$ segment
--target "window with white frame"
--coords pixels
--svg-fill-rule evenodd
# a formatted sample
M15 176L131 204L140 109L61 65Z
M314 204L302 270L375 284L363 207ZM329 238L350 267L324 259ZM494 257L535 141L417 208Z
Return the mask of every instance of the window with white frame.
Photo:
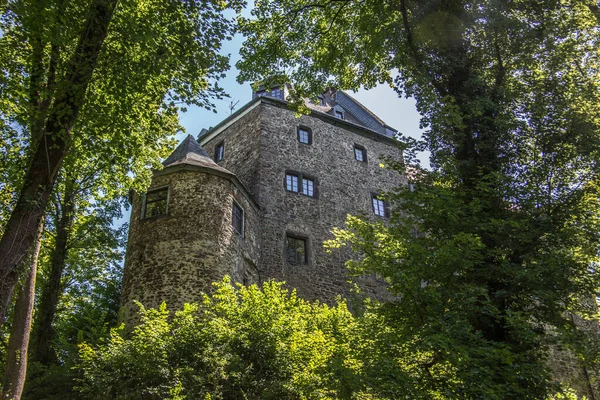
M286 173L286 190L292 192L298 192L299 186L299 176L291 173Z
M372 206L373 213L377 216L384 217L389 217L389 204L386 200L382 199L380 195L376 194L371 194Z
M297 132L297 137L299 142L304 144L308 144L308 145L312 144L312 132L309 128L303 127L298 127Z
M309 176L299 172L293 171L286 171L285 179L284 184L286 191L291 192L298 193L310 197L317 197L317 191L318 183L316 178Z
M302 181L302 194L303 194L310 197L314 197L314 180L307 178L303 178Z

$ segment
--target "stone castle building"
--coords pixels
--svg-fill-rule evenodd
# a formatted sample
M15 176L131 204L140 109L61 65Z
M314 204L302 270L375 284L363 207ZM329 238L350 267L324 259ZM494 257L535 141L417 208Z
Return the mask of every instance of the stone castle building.
M284 100L287 88L283 86L269 91L256 91L251 101L215 127L201 132L197 140L189 135L163 163L164 169L155 172L147 194L132 196L132 210L121 300L125 321L131 327L139 310L133 301L139 301L147 307L157 307L164 301L170 309L181 308L184 303L200 301L201 293L211 291L211 284L229 274L234 281L245 284L258 283L271 279L284 281L304 299L330 302L338 295L349 296L352 288L345 263L351 256L348 249L337 249L329 253L323 248L323 241L333 238L332 228L344 226L347 214L362 215L386 219L391 205L378 197L382 193L407 182L405 177L380 165L384 159L402 160L402 154L394 137L396 132L345 92L328 90L316 103L307 103L312 113L298 118ZM590 399L600 398L596 380L568 351L553 347L550 364L557 379L568 383ZM362 276L357 281L364 294L380 298L386 297L385 283L372 276Z
M229 274L234 281L248 284L273 279L284 281L303 298L330 302L338 295L348 296L352 287L344 262L351 257L345 248L326 253L322 242L332 238L333 227L343 227L348 214L387 218L390 205L379 195L407 181L397 172L382 165L383 159L401 160L402 155L393 129L343 91L327 90L316 103L308 102L311 114L298 117L285 103L287 87L281 86L271 90L254 92L250 102L215 127L201 132L197 140L189 135L163 163L164 169L155 172L151 186L145 195L134 195L122 293L126 321L130 323L137 310L134 299L149 307L155 307L165 300L169 308L179 308L186 302L199 301L201 291L209 291L212 283ZM366 295L385 296L384 283L373 276L359 278L357 282Z

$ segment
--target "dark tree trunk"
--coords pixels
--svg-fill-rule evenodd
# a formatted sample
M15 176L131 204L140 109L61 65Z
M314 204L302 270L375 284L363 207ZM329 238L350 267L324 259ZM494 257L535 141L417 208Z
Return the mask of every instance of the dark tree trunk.
M37 272L37 265L43 227L43 223L41 223L38 229L37 238L31 256L31 269L27 278L23 286L17 295L14 310L14 314L8 346L7 353L7 360L3 384L3 391L0 395L1 399L9 399L20 400L25 381L27 365L27 351L32 320L35 292L35 284Z
M51 342L53 334L52 324L55 316L58 302L62 291L61 280L63 274L74 215L73 188L71 182L67 182L63 199L57 217L55 246L52 252L50 260L50 270L48 282L42 289L39 304L37 310L36 323L34 328L31 352L31 361L39 362L47 365L53 362L55 358L51 350Z
M96 0L91 4L89 14L78 43L65 74L65 79L57 84L56 95L48 114L44 131L33 155L31 164L26 173L18 201L9 219L0 242L0 325L4 321L12 293L18 279L18 269L35 240L36 230L41 221L50 195L55 183L57 173L69 146L71 131L79 112L85 101L85 94L94 70L118 0ZM38 134L32 131L32 136Z

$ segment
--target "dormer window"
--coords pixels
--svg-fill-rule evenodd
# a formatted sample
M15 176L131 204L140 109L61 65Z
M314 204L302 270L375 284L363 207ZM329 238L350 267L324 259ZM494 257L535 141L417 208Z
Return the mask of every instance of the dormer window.
M335 111L335 116L338 118L343 120L344 118L344 113L342 111L336 110Z
M280 99L284 100L284 92L282 88L278 86L277 86L275 87L274 87L270 90L263 89L256 92L256 97L261 97L266 96Z

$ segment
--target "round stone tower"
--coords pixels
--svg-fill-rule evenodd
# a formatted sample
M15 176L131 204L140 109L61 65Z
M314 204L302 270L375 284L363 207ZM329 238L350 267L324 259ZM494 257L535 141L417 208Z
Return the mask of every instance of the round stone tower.
M234 174L216 164L190 134L164 163L164 169L155 172L150 188L146 194L133 196L129 235L123 280L121 303L126 324L130 326L137 321L138 301L148 308L156 308L164 301L171 310L181 308L184 303L201 301L201 293L211 291L212 283L221 280L224 275L230 275L234 281L250 283L258 279L256 268L258 257L258 208Z

